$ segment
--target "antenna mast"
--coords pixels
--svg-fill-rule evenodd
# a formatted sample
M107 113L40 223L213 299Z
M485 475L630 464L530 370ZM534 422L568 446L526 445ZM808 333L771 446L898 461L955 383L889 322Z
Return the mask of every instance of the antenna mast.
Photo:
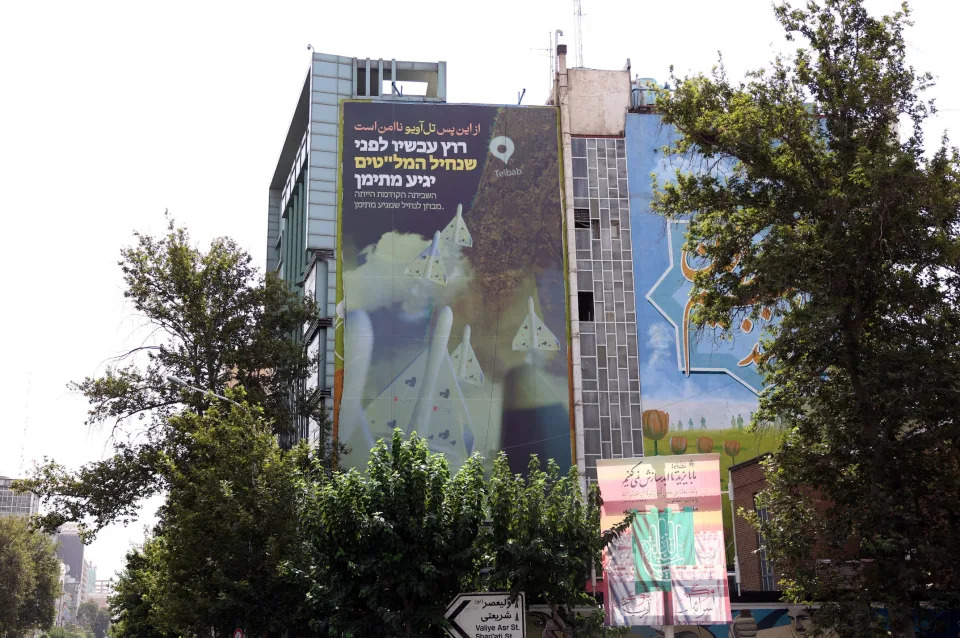
M574 8L574 45L576 57L576 66L581 67L583 66L582 38L582 17L581 0L573 0Z

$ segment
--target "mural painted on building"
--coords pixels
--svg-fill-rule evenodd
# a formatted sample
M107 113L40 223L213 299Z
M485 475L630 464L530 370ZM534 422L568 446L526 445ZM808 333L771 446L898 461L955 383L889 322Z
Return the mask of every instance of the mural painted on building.
M733 609L731 623L711 625L675 625L675 638L803 638L809 635L816 610L802 605L789 605L779 608ZM960 612L954 611L927 611L915 619L915 625L918 636L924 638L956 638L960 633ZM629 635L647 638L663 638L662 627L632 627ZM886 615L885 609L880 611L882 617Z
M675 638L801 638L808 635L812 612L809 608L792 605L786 608L772 609L753 609L733 610L732 615L732 622L723 624L699 625L675 625ZM650 638L663 638L662 628L652 627L633 627L629 635Z
M746 320L733 327L732 338L720 338L720 327L697 330L688 319L695 300L690 299L692 272L707 266L700 254L689 254L683 250L686 221L668 222L651 212L652 177L662 182L673 179L677 168L690 171L704 170L706 163L701 157L671 158L662 153L662 147L675 139L676 133L654 114L628 114L626 128L637 324L645 455L656 455L716 452L721 454L721 476L726 489L727 467L775 449L779 438L776 430L758 434L747 432L763 383L756 367L759 338L769 321L775 320L773 313L766 313L756 322ZM732 538L730 503L724 498L724 525L727 538Z
M474 451L491 461L498 450L506 450L516 471L524 469L531 453L555 459L565 468L571 463L566 302L556 109L463 105L347 102L343 103L337 354L336 421L339 439L353 449L345 464L362 466L373 443L396 427L426 436L433 450L445 452L455 470Z

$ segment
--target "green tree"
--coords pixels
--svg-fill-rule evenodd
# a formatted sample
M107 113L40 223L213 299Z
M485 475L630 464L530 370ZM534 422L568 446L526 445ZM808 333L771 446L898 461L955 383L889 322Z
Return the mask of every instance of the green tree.
M111 622L110 612L106 609L102 608L98 608L97 613L92 624L92 628L95 638L106 638L109 633L109 629Z
M306 591L305 581L296 576L302 565L302 546L299 525L308 474L315 471L305 444L287 452L280 448L260 410L243 403L225 407L213 405L202 415L187 412L169 419L180 454L166 459L162 472L170 493L159 514L150 560L144 564L137 552L130 557L136 562L127 568L148 570L148 579L121 578L122 586L112 603L125 632L135 623L129 618L144 611L148 624L163 633L206 634L213 628L222 636L239 626L252 633L297 631L305 626L301 608ZM240 391L227 391L235 398L243 398ZM143 609L145 599L150 601L149 609Z
M68 626L58 627L54 627L43 634L43 638L92 638L93 633L81 627L69 625Z
M263 277L251 264L251 257L228 238L215 239L205 252L192 244L186 229L176 227L171 219L166 235L156 237L135 233L136 245L122 249L120 265L126 286L124 294L149 331L145 344L116 357L103 374L71 385L90 401L88 425L110 425L116 451L108 459L87 464L74 473L52 461L45 461L22 486L39 494L50 510L40 518L44 528L51 532L67 521L92 522L86 532L92 535L112 521L129 522L143 499L164 489L161 467L166 457L176 453L176 430L168 424L171 417L184 411L202 415L217 399L170 383L168 376L179 378L197 387L222 394L228 386L238 384L245 388L250 402L260 407L275 433L288 434L296 419L303 420L309 412L323 428L329 427L324 416L310 410L303 382L319 362L311 361L294 335L317 317L316 305L303 299L272 274ZM325 431L320 439L322 453L329 457L329 440Z
M484 540L490 570L485 579L486 589L508 591L513 595L524 591L528 603L539 602L549 605L555 619L570 627L580 627L590 624L596 625L602 616L598 602L586 590L592 567L599 569L603 547L627 526L627 522L604 535L600 529L600 495L596 485L592 486L585 497L581 491L579 477L575 466L564 476L551 458L543 471L537 456L531 457L526 476L511 474L506 455L501 452L495 462L490 480L488 501L489 531ZM574 614L574 607L587 607L596 610L592 617L587 618Z
M0 636L18 636L37 630L50 628L55 618L55 603L59 593L59 564L56 556L54 543L47 536L32 530L27 519L13 516L0 517Z
M760 367L770 388L761 397L756 422L784 424L784 442L767 470L771 488L759 501L769 512L769 523L758 523L790 600L825 602L814 621L835 627L839 635L865 634L877 612L871 603L887 607L894 636L913 635L913 599L935 608L957 602L960 580L952 555L960 543L960 513L944 504L960 500L960 383L960 314L957 307L960 290L960 156L943 141L938 149L926 155L921 127L931 108L919 96L932 80L906 64L903 31L908 22L907 9L879 19L868 14L860 0L825 0L797 9L781 3L775 15L799 48L739 83L728 80L721 66L710 76L688 77L657 103L664 122L680 132L670 154L700 153L716 170L681 175L655 192L654 209L670 218L690 217L686 249L701 249L714 266L696 273L691 297L700 300L693 320L729 326L738 315L760 319L765 309L777 308L781 319L764 341ZM826 513L814 509L813 490L833 503ZM808 560L831 546L833 562ZM853 556L840 551L847 542L857 546Z
M77 625L85 629L92 630L93 621L99 608L96 602L92 601L86 601L79 606L76 615Z
M166 623L162 617L162 583L165 573L163 568L165 550L162 539L150 538L139 548L131 549L126 555L124 568L119 574L109 601L109 605L115 622L110 626L109 635L119 638L177 638L177 634L165 632L160 628Z
M389 446L382 440L373 448L365 476L354 470L319 479L306 517L313 585L308 597L316 631L348 636L443 636L444 609L457 593L477 589L482 553L477 541L484 515L484 481L482 461L478 456L471 457L452 478L444 455L431 453L425 440L414 434L406 441L397 429Z
M105 609L101 609L95 601L86 601L79 606L77 613L77 624L83 629L90 633L96 638L105 638L107 634L110 623L110 613Z

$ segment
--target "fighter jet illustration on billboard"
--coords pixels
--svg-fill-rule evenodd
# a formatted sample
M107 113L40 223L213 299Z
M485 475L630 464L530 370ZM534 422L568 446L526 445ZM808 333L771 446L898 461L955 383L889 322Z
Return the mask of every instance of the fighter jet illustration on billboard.
M465 325L463 333L463 338L461 343L450 356L455 369L457 377L460 381L476 385L482 385L484 381L484 375L478 361L470 342L471 329L469 325Z
M408 432L415 431L428 440L431 450L441 451L459 462L465 461L473 452L474 438L466 405L458 380L457 371L447 349L453 318L452 310L445 305L438 313L436 325L427 347L374 399L365 407L365 420L375 437L386 436L397 426Z
M372 448L375 442L364 414L363 403L364 388L368 375L372 358L374 333L371 321L367 312L361 309L350 311L344 321L344 305L342 301L337 306L338 321L344 325L345 344L344 379L340 408L339 429L339 438L344 441L351 441L356 434L360 435L367 449Z
M535 313L533 297L528 297L528 312L513 341L512 350L519 350L560 351L560 342Z
M462 204L458 204L456 215L441 232L441 238L454 244L465 247L473 247L472 237L462 217Z
M440 231L435 232L430 245L405 269L404 275L425 279L441 285L446 285L447 281L447 274L440 251Z

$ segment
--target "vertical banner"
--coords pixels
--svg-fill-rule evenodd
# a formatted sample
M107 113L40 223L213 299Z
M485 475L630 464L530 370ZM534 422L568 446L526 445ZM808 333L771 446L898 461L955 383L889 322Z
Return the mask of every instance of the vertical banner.
M553 108L352 101L343 103L340 221L340 285L338 291L338 366L343 376L337 422L339 439L353 451L344 460L345 466L365 466L372 444L397 428L426 437L432 450L445 453L454 470L476 451L491 462L499 450L507 451L513 471L525 470L531 453L556 460L564 469L571 464L566 284L564 266L557 110Z
M637 459L598 460L598 481L604 500L601 515L601 528L609 529L631 512L637 512L630 527L606 550L604 558L605 612L607 626L716 624L730 622L731 616L726 574L720 483L720 459L718 453Z

